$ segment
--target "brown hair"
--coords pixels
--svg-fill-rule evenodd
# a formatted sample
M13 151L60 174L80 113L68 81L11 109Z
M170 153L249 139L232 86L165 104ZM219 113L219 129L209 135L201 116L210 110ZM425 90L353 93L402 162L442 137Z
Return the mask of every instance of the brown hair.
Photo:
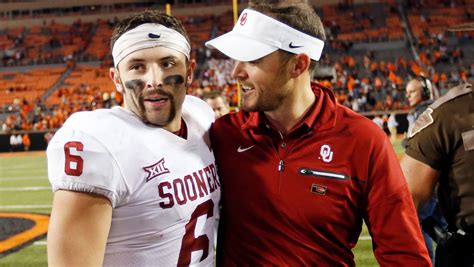
M228 107L229 107L229 104L225 96L218 92L209 92L211 93L204 94L202 98L205 102L208 99L215 99L220 98L222 99L224 104Z
M317 38L323 41L326 39L324 27L320 18L306 0L250 0L249 5L250 8L273 18L297 30ZM314 69L317 63L312 59L309 69L310 73ZM293 54L282 50L283 57L286 58L292 56Z
M156 10L152 10L150 11L145 11L129 16L118 23L115 27L113 31L110 43L111 52L114 45L118 38L126 32L135 28L140 25L147 23L157 23L162 25L168 28L174 29L185 37L189 44L191 44L189 37L184 27L179 19Z

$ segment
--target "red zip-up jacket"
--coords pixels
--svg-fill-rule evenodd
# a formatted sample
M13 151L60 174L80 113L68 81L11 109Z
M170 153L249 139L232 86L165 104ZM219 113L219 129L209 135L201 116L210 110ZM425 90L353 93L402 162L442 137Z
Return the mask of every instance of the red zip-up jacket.
M218 266L354 266L354 256L351 250L357 243L364 219L372 236L375 257L381 266L432 266L421 234L416 213L408 188L392 146L384 132L370 120L337 103L332 92L318 84L311 84L317 100L301 121L283 138L269 124L262 113L248 113L242 111L219 118L212 127L211 136L222 188L222 207L217 248Z

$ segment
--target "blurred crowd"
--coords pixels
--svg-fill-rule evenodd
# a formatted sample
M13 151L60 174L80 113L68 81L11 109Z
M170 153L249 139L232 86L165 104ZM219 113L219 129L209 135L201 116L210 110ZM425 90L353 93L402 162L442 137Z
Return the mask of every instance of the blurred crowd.
M416 48L419 59L407 56L400 56L396 59L382 60L371 51L364 55L352 54L353 43L336 39L341 30L336 21L330 20L327 24L328 40L325 54L319 63L320 66L331 69L332 73L328 77L315 75L313 79L334 90L338 102L358 112L367 113L378 112L389 114L395 111L407 111L409 107L405 95L405 83L412 78L421 75L431 80L437 91L437 95L443 95L453 85L474 77L474 63L466 62L464 53L459 44L472 42L472 35L449 35L424 31L416 40ZM111 62L108 56L98 58L97 49L88 49L89 44L96 42L95 32L104 23L106 31L114 25L117 19L95 24L77 20L71 25L63 25L52 21L29 29L21 28L0 31L0 64L4 66L25 65L33 65L43 63L68 62L68 68L73 69L78 64L89 59L100 59L102 66L110 66ZM91 85L86 82L74 87L61 87L53 93L53 97L60 100L53 103L43 102L39 97L33 100L22 97L14 98L13 102L1 105L0 132L7 133L14 131L43 131L58 129L73 112L109 107L122 104L122 95L96 85ZM234 111L238 105L238 85L231 75L233 62L203 47L194 47L193 54L198 59L199 69L187 93L203 98L207 95L218 94L223 96ZM359 14L361 20L367 20L364 31L376 26L377 18L365 11ZM30 90L20 87L0 88L9 94ZM357 14L351 5L337 7L340 12ZM390 6L388 15L398 15L394 6ZM421 21L429 20L429 16L422 12ZM452 38L457 38L456 46L449 43ZM214 18L202 21L206 23L219 20ZM102 51L101 55L110 53Z

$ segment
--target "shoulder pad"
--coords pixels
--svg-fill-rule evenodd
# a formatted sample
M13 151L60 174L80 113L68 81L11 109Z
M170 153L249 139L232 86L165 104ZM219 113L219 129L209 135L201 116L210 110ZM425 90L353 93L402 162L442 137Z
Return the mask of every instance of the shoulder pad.
M432 115L433 109L429 108L427 108L418 118L415 122L413 129L408 134L408 139L412 138L414 136L418 133L432 124L433 124L434 120Z
M431 103L430 108L435 109L445 103L459 96L472 92L472 85L468 83L464 83L450 89L445 95L438 99L432 104Z

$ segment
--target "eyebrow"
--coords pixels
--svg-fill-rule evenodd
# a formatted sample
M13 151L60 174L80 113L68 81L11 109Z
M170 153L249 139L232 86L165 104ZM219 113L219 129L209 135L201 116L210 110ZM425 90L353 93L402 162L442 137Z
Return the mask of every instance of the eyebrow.
M142 62L147 61L143 58L132 58L127 61L129 64L132 63ZM174 56L165 56L167 57L160 58L159 61L174 60L178 58Z
M140 58L132 58L128 60L127 59L127 63L133 63L146 61L144 59Z
M170 60L174 60L178 58L174 56L166 56L168 57L164 57L159 60L161 61Z

